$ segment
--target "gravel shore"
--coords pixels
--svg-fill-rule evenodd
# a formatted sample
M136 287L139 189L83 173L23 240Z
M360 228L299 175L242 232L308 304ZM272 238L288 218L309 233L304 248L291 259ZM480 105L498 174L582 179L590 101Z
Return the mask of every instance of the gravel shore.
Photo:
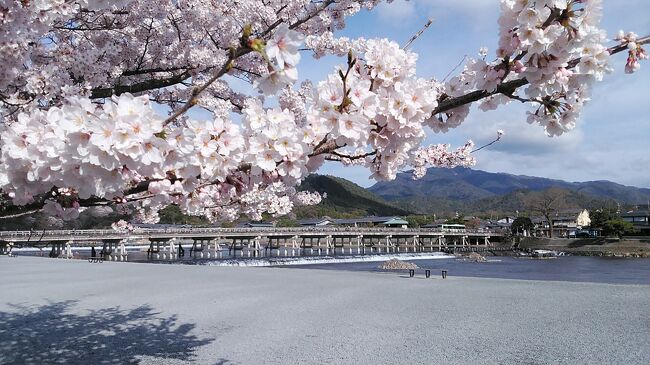
M0 364L187 364L630 364L645 364L650 357L650 286L470 278L457 277L424 279L422 272L413 279L404 274L268 268L246 268L120 263L91 264L85 261L22 257L14 258L0 257Z

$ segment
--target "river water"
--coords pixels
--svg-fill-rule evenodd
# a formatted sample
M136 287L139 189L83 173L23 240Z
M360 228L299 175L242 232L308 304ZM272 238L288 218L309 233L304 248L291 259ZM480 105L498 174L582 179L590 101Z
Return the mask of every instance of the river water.
M551 259L538 259L511 257L488 257L488 262L478 263L456 258L408 261L414 263L420 267L415 274L419 276L424 276L424 269L431 269L431 275L441 277L441 270L447 270L449 276L459 276L532 280L539 280L628 284L637 284L650 285L650 258L618 258L571 256L564 256ZM301 265L293 265L292 268L337 270L364 271L385 271L378 268L379 262L354 262L352 263L336 263Z
M488 262L479 263L438 253L425 254L371 255L340 255L336 256L326 255L319 256L243 258L229 256L227 250L221 253L221 258L202 259L189 256L189 247L186 247L186 256L172 260L148 258L146 253L138 249L129 249L129 262L144 262L178 264L193 264L223 266L263 266L334 270L365 271L383 272L378 267L383 261L394 258L414 263L420 267L416 275L424 276L424 269L430 269L432 275L440 277L442 270L447 270L449 276L457 276L533 280L540 280L650 285L650 258L616 258L585 256L562 256L550 259L536 259L525 257L487 257ZM24 249L15 251L20 255L47 255L48 250ZM87 249L74 249L74 257L78 259L86 259L91 252Z

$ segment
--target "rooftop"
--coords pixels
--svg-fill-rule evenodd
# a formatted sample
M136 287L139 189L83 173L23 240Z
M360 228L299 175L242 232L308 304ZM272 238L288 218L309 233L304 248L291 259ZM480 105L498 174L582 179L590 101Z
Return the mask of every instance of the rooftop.
M646 210L639 210L637 211L631 211L623 213L620 214L621 217L646 217L650 216L650 211Z

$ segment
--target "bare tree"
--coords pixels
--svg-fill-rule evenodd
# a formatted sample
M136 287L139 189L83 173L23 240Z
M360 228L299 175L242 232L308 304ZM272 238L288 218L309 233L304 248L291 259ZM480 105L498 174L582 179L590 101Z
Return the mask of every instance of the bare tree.
M566 206L566 201L567 191L557 187L548 188L550 189L532 193L526 197L524 203L528 209L539 215L543 216L549 225L549 237L553 238L553 218L556 212Z

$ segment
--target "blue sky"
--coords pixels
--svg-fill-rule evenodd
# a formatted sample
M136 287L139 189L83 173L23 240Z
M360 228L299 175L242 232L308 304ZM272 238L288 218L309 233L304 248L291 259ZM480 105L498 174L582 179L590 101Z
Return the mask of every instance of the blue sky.
M525 120L526 106L512 104L492 112L473 111L463 125L449 133L443 134L428 133L427 142L459 145L470 138L480 145L494 137L497 129L503 129L506 133L503 140L489 149L478 152L476 168L489 171L556 178L573 181L609 180L628 185L650 188L650 119L647 114L650 103L650 61L642 62L640 71L633 75L624 74L625 55L619 53L611 62L615 70L594 88L591 101L587 106L575 130L560 137L548 138L541 127L528 125ZM418 55L418 74L423 77L435 76L440 80L457 65L465 55L475 56L482 45L488 47L492 56L496 47L499 0L417 0L408 2L398 0L391 4L385 4L370 12L364 12L348 20L348 28L338 34L353 37L386 37L402 44L424 24L430 16L434 23L416 42L412 48ZM613 37L619 29L645 35L650 34L650 2L646 0L604 0L603 28ZM316 82L324 78L340 60L333 58L316 61L305 53L299 68L302 78L308 78ZM368 171L358 167L344 167L333 163L325 166L320 172L348 178L363 186L372 186Z

